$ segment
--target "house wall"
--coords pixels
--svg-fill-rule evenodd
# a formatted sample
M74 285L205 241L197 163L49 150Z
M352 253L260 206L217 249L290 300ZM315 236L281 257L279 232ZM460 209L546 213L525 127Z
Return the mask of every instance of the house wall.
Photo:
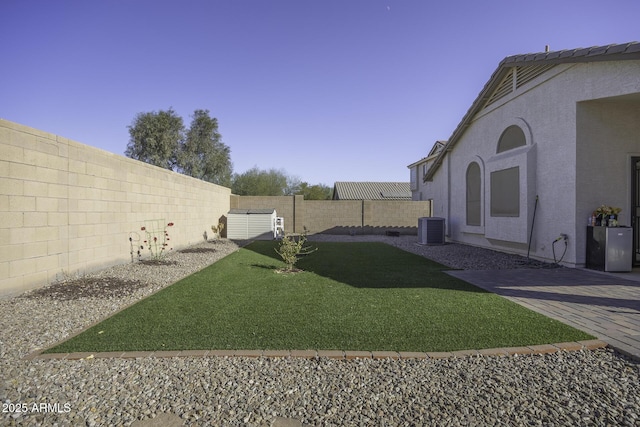
M602 204L623 208L618 218L620 225L631 225L631 213L633 209L631 197L632 188L631 157L640 157L640 100L630 99L623 97L615 97L604 100L581 102L577 104L577 147L576 191L578 195L576 209L576 236L584 232L584 225L594 209ZM577 250L577 263L585 263L586 241L582 240Z
M424 180L425 174L428 169L435 159L436 155L428 157L422 162L409 168L410 174L410 179L416 181L412 181L411 185L412 196L412 200L417 201L422 201L429 200L423 192L424 188Z
M412 192L412 200L420 200L420 195L418 191L419 187L418 182L419 176L418 178L419 165L415 165L409 168L410 180L410 188Z
M420 164L412 166L409 170L411 183L412 201L418 201L425 200L421 190L422 188L421 183L424 177L423 171L424 163L420 163Z
M306 229L310 234L323 233L349 234L354 232L370 234L381 233L388 231L398 231L404 234L417 234L418 217L431 216L430 205L428 201L373 200L369 201L353 200L304 200L303 196L242 196L232 195L231 200L231 207L242 209L275 208L278 216L283 217L285 221L285 233L301 233Z
M145 240L140 228L148 220L160 219L176 224L168 229L173 249L199 242L229 209L230 189L212 184L81 144L65 138L0 119L0 279L0 294L8 294L44 285L66 274L81 273L131 260L131 244L128 237Z
M579 173L588 176L589 165L576 169L577 154L583 147L576 144L578 129L585 135L592 131L594 115L600 114L609 107L600 105L600 113L591 112L596 106L577 104L583 101L639 92L640 71L637 60L624 63L594 63L559 65L476 115L468 128L434 176L434 180L423 185L422 192L433 199L433 215L446 217L447 233L450 240L526 255L529 250L532 257L552 261L554 248L559 259L565 248L562 242L554 246L553 241L562 233L567 234L569 238L563 261L569 265L578 265L584 262L587 216L595 207L608 201L593 202L612 192L618 193L611 203L625 197L628 178L615 177L620 188L606 190L603 184L602 193L586 199L584 195L590 179L585 179L582 186L577 185ZM516 218L495 218L490 216L490 172L514 166L520 167L520 216ZM482 186L482 224L479 228L466 226L466 169L473 160L481 166ZM625 113L613 110L602 120L608 120L618 113L613 126L599 126L604 133L613 132L613 127L621 127L626 135L637 135L637 127L630 124L639 122L636 107L620 106ZM527 146L496 155L497 144L502 132L511 124L518 124L527 136ZM637 143L627 136L624 146L605 148L617 152L614 162L599 149L593 149L596 158L609 168L620 168L620 162L628 158L627 150ZM584 116L592 124L587 126L578 123L576 110L582 108ZM592 146L602 146L601 137L594 133L587 138ZM534 210L535 224L531 234Z

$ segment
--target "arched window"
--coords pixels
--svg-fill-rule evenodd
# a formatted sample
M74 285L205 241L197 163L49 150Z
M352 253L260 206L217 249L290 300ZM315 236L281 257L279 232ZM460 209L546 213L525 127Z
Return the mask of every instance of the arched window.
M481 226L481 171L478 163L472 162L468 167L466 173L466 224L470 226Z
M501 136L499 140L497 149L497 153L499 153L516 148L522 146L526 146L526 140L525 135L523 131L519 126L515 125L511 125L505 129Z

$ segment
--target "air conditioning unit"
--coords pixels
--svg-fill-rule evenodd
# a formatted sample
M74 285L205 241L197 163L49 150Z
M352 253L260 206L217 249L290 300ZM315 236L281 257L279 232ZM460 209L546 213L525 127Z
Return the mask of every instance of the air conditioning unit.
M435 217L420 217L418 224L418 243L424 245L445 244L445 218Z

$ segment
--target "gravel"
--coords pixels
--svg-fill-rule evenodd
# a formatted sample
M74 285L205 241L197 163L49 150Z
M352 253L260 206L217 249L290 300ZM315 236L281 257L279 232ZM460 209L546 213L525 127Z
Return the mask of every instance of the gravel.
M90 426L139 424L141 420L175 420L180 425L277 425L287 420L310 425L615 425L640 426L640 366L609 349L507 357L479 356L446 359L352 360L285 358L228 358L224 357L57 360L22 360L26 354L54 343L238 249L234 242L222 240L195 245L189 253L171 252L166 258L168 265L126 264L81 277L73 277L52 286L0 301L0 425L29 425ZM456 268L501 268L548 267L542 263L526 263L522 258L460 245L417 246L414 237L360 236L313 236L313 240L384 241Z
M560 268L558 264L546 263L513 254L509 254L477 247L453 243L449 243L442 245L418 245L416 236L404 235L397 237L378 235L365 235L359 236L318 234L309 236L309 241L331 241L356 242L379 241L428 258L455 269L489 270L502 269L537 268Z

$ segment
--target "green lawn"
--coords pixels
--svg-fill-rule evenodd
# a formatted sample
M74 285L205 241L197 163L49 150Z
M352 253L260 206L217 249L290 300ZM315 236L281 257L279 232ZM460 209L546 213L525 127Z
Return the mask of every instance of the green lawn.
M589 339L593 337L445 274L442 265L382 243L313 243L319 250L302 259L298 265L304 272L291 275L279 274L275 270L284 266L274 251L275 243L262 241L254 243L130 307L47 352L213 349L316 349L418 351L447 351L541 344Z

